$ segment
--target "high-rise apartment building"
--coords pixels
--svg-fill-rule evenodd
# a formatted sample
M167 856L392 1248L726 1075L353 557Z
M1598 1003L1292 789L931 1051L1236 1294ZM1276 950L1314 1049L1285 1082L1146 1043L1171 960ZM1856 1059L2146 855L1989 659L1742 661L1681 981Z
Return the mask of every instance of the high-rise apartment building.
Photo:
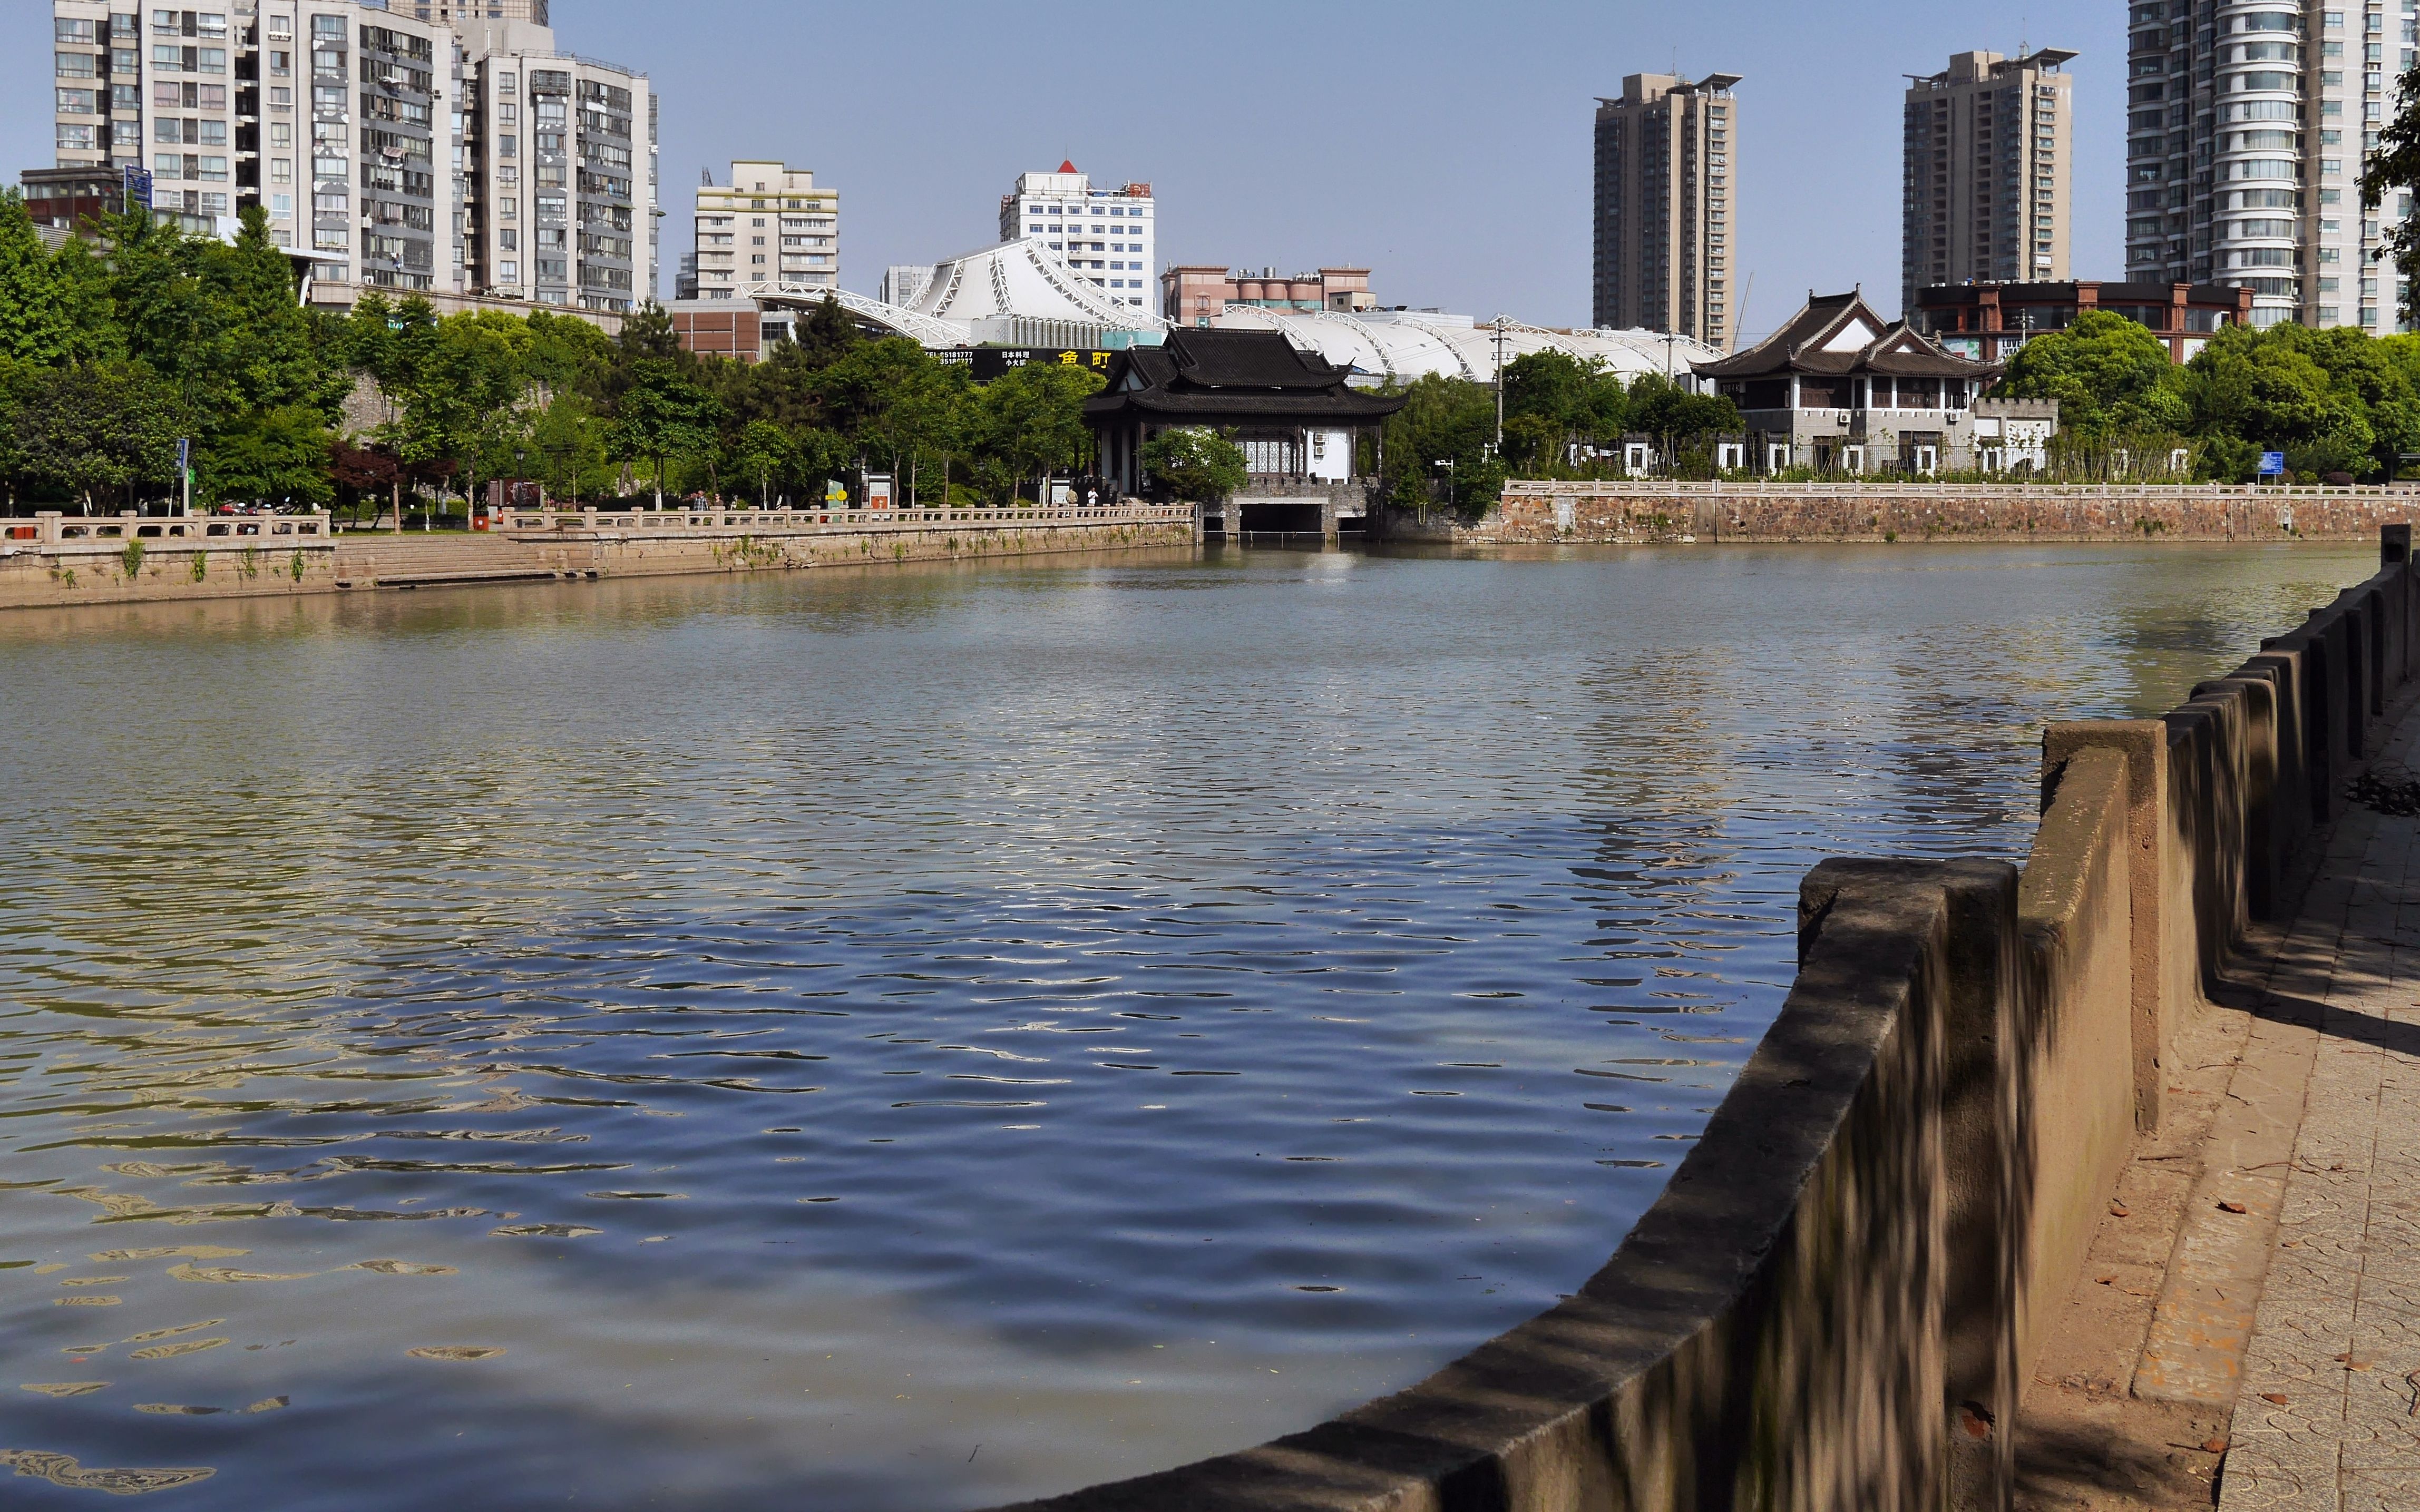
M1921 287L1978 282L2053 282L2071 277L2071 78L2061 68L2075 53L2045 48L2014 60L1988 51L1953 54L1946 70L1928 77L1911 75L1903 109L1903 222L1901 310L1914 311Z
M2392 266L2372 262L2383 228L2410 211L2409 196L2398 194L2373 218L2363 215L2358 186L2363 159L2396 107L2396 78L2414 62L2420 29L2413 0L2334 0L2304 6L2283 0L2140 0L2130 5L2126 274L2134 281L2211 282L2251 288L2254 322L2393 328L2397 303Z
M476 20L514 20L533 23L543 27L549 24L549 0L399 0L392 8L411 10L420 21L435 21L458 26Z
M1156 255L1156 214L1151 184L1131 182L1115 189L1094 189L1088 177L1064 161L1056 172L1021 174L1015 192L1001 198L999 225L1001 241L1035 238L1112 303L1147 309Z
M702 185L695 193L696 299L728 300L746 285L775 282L837 288L839 266L838 193L815 187L811 171L791 169L776 161L734 161L728 186Z
M1738 312L1731 283L1730 237L1736 226L1737 75L1715 73L1697 82L1654 73L1627 76L1621 98L1599 97L1595 124L1593 321L1598 327L1678 332L1719 348L1728 346Z
M312 257L315 301L348 306L364 287L444 296L494 296L612 313L653 296L657 279L656 100L644 76L562 53L546 23L546 1L218 0L209 8L136 8L127 0L54 0L58 165L141 166L150 172L154 207L205 219L224 233L245 205L260 205L277 242Z
M877 297L883 302L904 306L912 304L929 285L934 272L934 265L928 264L892 265L887 268L879 284Z

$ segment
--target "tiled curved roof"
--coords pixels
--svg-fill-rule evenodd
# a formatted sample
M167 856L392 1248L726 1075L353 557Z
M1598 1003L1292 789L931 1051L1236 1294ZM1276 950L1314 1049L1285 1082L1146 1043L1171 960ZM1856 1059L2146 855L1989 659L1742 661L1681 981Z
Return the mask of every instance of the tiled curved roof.
M1731 357L1691 364L1699 377L1734 380L1778 377L1793 373L1835 376L1864 372L1891 376L1990 378L2001 374L2002 364L1971 361L1947 352L1903 321L1885 323L1854 291L1845 294L1811 297L1791 319L1754 347Z

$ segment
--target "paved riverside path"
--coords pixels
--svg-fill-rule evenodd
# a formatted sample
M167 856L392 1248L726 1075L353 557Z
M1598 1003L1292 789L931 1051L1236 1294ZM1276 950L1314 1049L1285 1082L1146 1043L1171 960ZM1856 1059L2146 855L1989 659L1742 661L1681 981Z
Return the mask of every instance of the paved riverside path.
M2291 1041L2287 1060L2308 1060L2271 1257L2242 1361L2220 1483L2221 1512L2247 1509L2420 1509L2420 818L2392 817L2354 805L2341 814L2300 914L2270 964L2259 1016ZM2372 769L2392 779L2420 776L2420 705L2398 719Z

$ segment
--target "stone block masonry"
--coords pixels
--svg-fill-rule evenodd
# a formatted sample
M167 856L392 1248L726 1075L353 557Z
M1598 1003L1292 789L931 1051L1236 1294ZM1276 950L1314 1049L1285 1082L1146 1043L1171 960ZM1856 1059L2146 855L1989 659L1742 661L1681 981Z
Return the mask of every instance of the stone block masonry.
M1189 547L1196 540L1195 513L1189 506L1128 505L1110 508L848 511L812 515L760 511L568 512L527 515L508 532L464 534L359 532L252 540L142 539L140 556L126 552L135 529L159 529L159 522L113 517L105 524L118 535L28 539L0 557L0 609L276 595L638 576L740 572L985 558L1146 547Z
M2420 486L2289 488L2211 485L2039 485L1514 482L1506 486L1498 508L1472 527L1443 523L1436 516L1425 532L1399 513L1386 522L1389 536L1466 544L1792 542L2053 541L2260 541L2375 538L2380 528L2420 513Z

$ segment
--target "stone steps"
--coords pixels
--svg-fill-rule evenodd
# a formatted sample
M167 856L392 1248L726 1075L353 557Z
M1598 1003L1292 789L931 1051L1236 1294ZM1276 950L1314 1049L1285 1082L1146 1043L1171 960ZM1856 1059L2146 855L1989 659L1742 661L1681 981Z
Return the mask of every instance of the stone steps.
M494 535L479 534L414 538L409 536L340 537L335 570L340 582L361 585L375 583L391 585L551 578L557 576L557 563L539 548Z

